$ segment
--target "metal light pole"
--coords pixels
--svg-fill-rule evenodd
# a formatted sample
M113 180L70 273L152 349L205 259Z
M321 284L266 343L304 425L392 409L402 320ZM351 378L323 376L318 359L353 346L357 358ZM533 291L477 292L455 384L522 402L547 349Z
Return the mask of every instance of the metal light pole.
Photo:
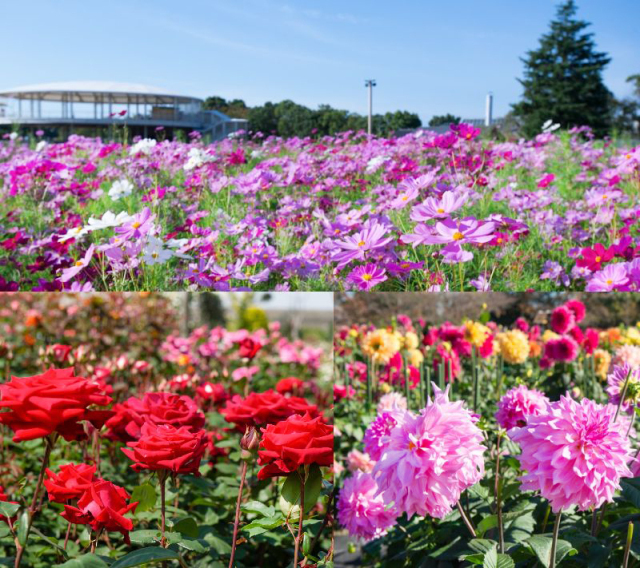
M493 99L493 94L494 93L490 92L487 94L486 101L485 124L486 128L487 127L491 126L492 122Z
M376 87L376 81L371 79L367 79L369 80L365 80L365 85L368 89L368 134L371 135L372 133L372 90L375 85Z

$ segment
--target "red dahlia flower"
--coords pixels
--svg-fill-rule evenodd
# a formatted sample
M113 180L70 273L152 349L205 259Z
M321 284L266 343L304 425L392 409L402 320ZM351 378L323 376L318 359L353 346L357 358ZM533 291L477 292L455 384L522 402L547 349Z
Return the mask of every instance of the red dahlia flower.
M60 515L71 523L89 525L96 533L102 530L119 532L124 536L125 544L130 544L129 533L133 528L132 521L124 516L128 513L134 511L139 502L127 503L130 496L125 489L105 480L98 480L90 485L78 501L78 507L64 505L64 512Z
M271 424L262 430L263 435L260 443L258 464L264 466L258 473L258 478L263 479L279 476L286 476L295 471L301 466L314 463L320 466L331 466L333 462L333 448L334 444L333 427L324 423L321 417L312 418L308 413L303 416L294 415L276 424Z
M136 471L147 470L153 471L166 470L176 474L197 474L201 460L207 448L208 440L204 429L194 433L186 426L178 428L168 424L156 425L148 422L141 427L141 435L139 439L128 443L129 448L122 448L123 453L136 463L131 467Z
M82 439L86 436L81 421L88 421L98 428L103 426L105 419L112 414L107 411L97 411L87 409L93 405L105 406L113 400L107 396L96 382L82 377L75 377L73 368L63 369L52 368L42 374L24 378L12 377L8 383L0 385L0 407L9 411L0 413L0 422L12 429L15 433L13 440L17 442L45 437L56 431L69 441Z

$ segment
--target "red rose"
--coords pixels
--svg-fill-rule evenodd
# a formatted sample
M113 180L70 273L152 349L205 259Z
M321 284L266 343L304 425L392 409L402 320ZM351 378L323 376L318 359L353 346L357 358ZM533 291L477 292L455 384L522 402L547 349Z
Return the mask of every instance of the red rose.
M65 503L70 500L79 499L89 488L94 481L96 481L95 474L98 467L82 463L77 465L71 463L60 467L60 471L57 475L49 469L46 469L47 479L44 480L44 484L47 490L50 501L61 503Z
M130 495L123 488L104 480L99 480L90 485L89 489L79 498L77 508L66 504L61 516L70 523L90 525L94 531L106 530L123 534L125 543L130 545L129 533L133 528L132 520L123 516L128 513L135 510L138 502L126 504Z
M193 432L201 430L205 423L205 416L198 408L194 400L186 395L181 396L173 393L158 392L160 393L145 393L142 399L131 397L123 403L114 405L115 416L108 420L106 424L108 430L106 437L112 440L126 442L140 438L142 425L147 422L158 425L165 424L171 424L178 427L187 426Z
M9 409L9 412L0 412L0 423L5 424L15 432L13 440L17 442L45 437L57 431L67 440L77 440L86 437L81 421L93 422L96 427L101 427L110 412L87 410L90 405L107 405L113 400L105 394L96 382L82 377L75 377L73 369L51 369L40 375L23 378L12 377L8 383L0 385L0 408Z
M308 413L314 416L317 415L317 406L308 404L305 399L298 397L285 397L272 389L262 393L251 393L244 399L238 395L233 396L232 398L221 411L227 421L242 426L271 424L281 421L294 414L303 414Z
M46 354L52 358L55 362L62 363L66 362L73 347L67 345L59 344L55 344L47 347Z
M307 414L303 416L294 415L274 425L269 425L262 430L263 435L260 443L258 464L264 466L258 473L258 479L264 479L277 476L286 476L306 464L317 464L321 466L329 466L333 464L334 439L332 426L325 424L321 417L313 418Z
M248 359L252 360L256 355L262 346L260 343L250 338L246 338L239 342L239 353L240 357L248 358Z
M227 400L229 396L223 384L217 383L206 382L196 387L196 393L204 400L210 401L214 404L222 403Z
M278 381L275 388L280 394L284 394L297 391L302 389L304 383L301 379L294 377L288 377Z
M178 428L168 424L158 425L147 423L141 427L141 435L139 439L128 443L129 448L122 448L123 453L136 463L131 467L136 471L147 470L155 471L167 470L175 474L197 474L201 460L207 448L208 440L204 429L194 433L186 426Z

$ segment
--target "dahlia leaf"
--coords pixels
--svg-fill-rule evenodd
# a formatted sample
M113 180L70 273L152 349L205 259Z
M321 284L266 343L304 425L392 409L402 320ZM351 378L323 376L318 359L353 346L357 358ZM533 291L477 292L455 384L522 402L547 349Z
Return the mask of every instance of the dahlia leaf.
M549 567L552 542L552 538L544 536L537 535L530 538L525 541L531 548L538 560L545 568ZM556 555L556 565L558 565L565 556L577 554L577 552L569 542L564 540L557 540Z
M499 554L496 547L495 547L485 553L482 564L483 568L514 568L515 565L513 560L507 555L503 554Z

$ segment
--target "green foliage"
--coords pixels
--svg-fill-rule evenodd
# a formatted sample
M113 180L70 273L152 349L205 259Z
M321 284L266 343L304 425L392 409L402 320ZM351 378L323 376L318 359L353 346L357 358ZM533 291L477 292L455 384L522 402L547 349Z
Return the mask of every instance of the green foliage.
M593 34L585 31L590 24L575 18L577 9L573 0L567 0L558 7L557 17L550 25L550 32L542 36L539 48L528 52L522 60L525 66L524 78L520 81L524 88L522 101L513 106L514 113L522 118L524 131L529 137L539 133L543 124L549 119L565 128L586 125L590 126L599 137L606 134L610 127L610 104L611 94L602 80L602 72L611 60L607 55L596 51Z
M232 118L240 118L244 119L248 118L250 110L244 101L240 99L227 100L218 96L212 96L206 98L203 104L203 110L216 110Z
M435 126L445 125L452 124L458 124L461 122L461 118L449 113L443 115L434 115L429 121L428 126L434 127Z

